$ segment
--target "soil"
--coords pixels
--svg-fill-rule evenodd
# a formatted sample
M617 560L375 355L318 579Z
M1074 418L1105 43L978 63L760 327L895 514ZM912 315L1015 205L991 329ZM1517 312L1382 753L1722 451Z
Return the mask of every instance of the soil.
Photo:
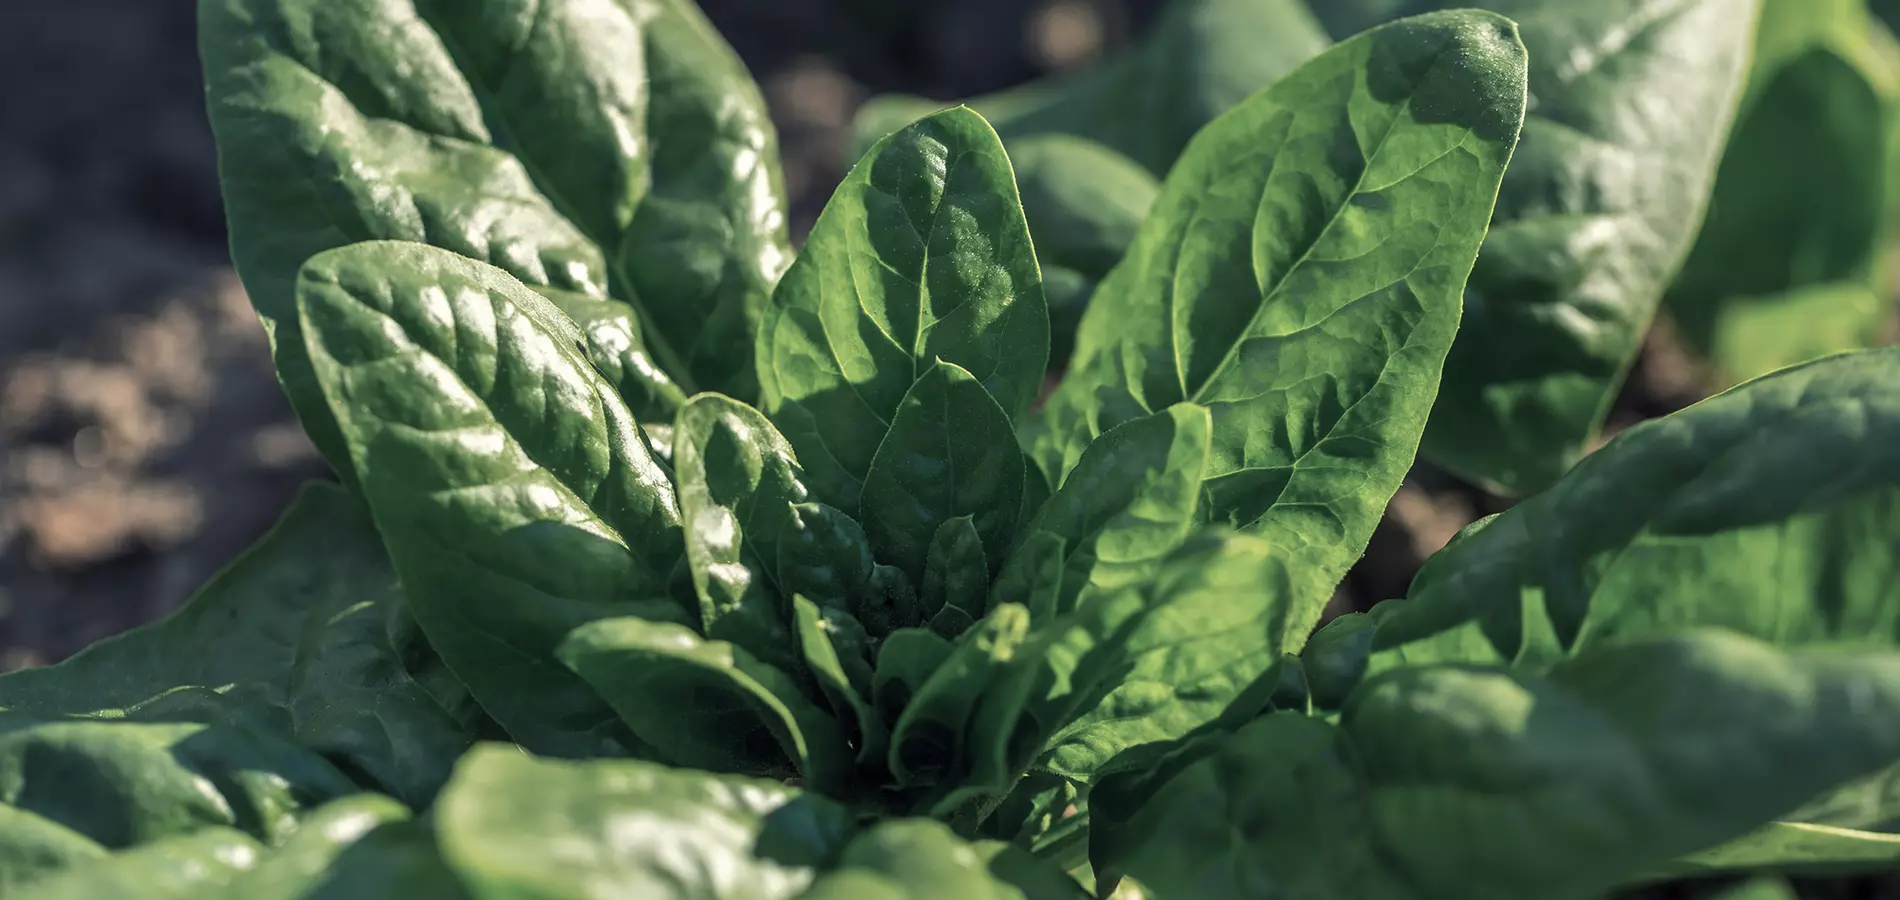
M328 474L298 427L271 374L261 330L229 265L212 141L205 121L191 0L8 0L0 5L0 230L0 672L59 660L91 641L165 614L270 525L300 482ZM871 94L896 90L947 98L986 92L1086 62L1125 43L1155 14L1162 0L700 0L761 82L781 132L795 232L807 230L840 175L851 114ZM1507 502L1421 465L1395 497L1363 560L1334 599L1337 612L1403 593L1419 563L1475 517L1503 509ZM1616 407L1612 428L1679 408L1704 395L1699 375L1664 334L1651 341Z

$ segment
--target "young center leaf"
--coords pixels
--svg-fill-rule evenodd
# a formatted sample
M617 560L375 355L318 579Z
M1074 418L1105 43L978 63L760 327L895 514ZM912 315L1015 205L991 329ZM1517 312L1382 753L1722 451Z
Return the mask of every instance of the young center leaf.
M1709 631L1597 646L1541 675L1470 665L1419 666L1388 673L1355 690L1335 725L1295 712L1260 718L1150 791L1097 790L1092 854L1097 873L1127 873L1161 896L1502 900L1588 898L1649 874L1672 859L1740 836L1839 784L1878 771L1900 757L1900 653L1788 653L1732 633Z
M1110 428L1185 400L1205 406L1212 415L1212 450L1206 469L1207 517L1261 534L1296 558L1310 590L1329 592L1365 544L1412 460L1459 317L1460 298L1523 116L1526 53L1508 19L1468 11L1427 15L1387 25L1336 46L1209 124L1184 151L1128 255L1099 289L1082 325L1068 375L1024 436L1050 484L1060 486L1092 440Z
M372 239L420 240L500 267L526 283L634 305L655 358L686 388L751 393L749 333L789 255L776 141L763 101L738 60L689 0L579 0L528 7L435 0L199 0L199 34L235 263L271 336L277 369L296 410L326 459L347 478L352 470L342 439L313 376L294 305L295 275L303 261L324 250Z
M26 669L0 676L0 709L43 715L119 716L161 695L183 689L204 694L223 714L272 723L312 750L346 762L379 789L411 804L425 805L446 780L455 758L472 743L479 713L464 696L434 696L426 683L445 674L416 634L393 626L404 600L393 569L364 506L338 486L315 482L305 485L274 528L164 620L106 639L55 666Z
M927 118L879 141L850 172L827 204L805 245L772 297L756 339L762 410L773 419L798 454L815 498L847 512L857 511L872 463L914 383L947 375L932 372L945 364L959 368L1012 422L1026 410L1041 386L1048 347L1048 321L1038 268L1007 159L993 130L974 112L959 107ZM925 531L916 549L917 570L931 532Z
M581 356L582 337L571 321L503 271L433 247L403 242L370 242L327 252L305 264L298 287L299 312L315 371L345 437L355 474L407 593L408 605L431 643L491 716L527 747L561 755L623 752L613 736L622 730L594 692L554 658L553 649L571 628L599 617L633 615L669 621L693 622L692 611L668 595L669 580L683 553L674 489L615 390Z
M1422 451L1429 460L1467 478L1510 492L1531 492L1546 486L1576 461L1599 428L1668 286L1696 234L1746 74L1758 0L1489 0L1484 5L1515 20L1530 51L1532 108L1525 122L1523 149L1510 164L1485 243L1465 295L1465 312Z

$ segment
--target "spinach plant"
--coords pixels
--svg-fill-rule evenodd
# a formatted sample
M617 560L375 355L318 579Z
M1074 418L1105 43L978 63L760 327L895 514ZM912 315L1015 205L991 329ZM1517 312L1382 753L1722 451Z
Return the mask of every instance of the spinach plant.
M1900 747L1900 573L1889 553L1900 528L1900 352L1866 352L1785 370L1622 436L1539 496L1468 531L1423 572L1409 597L1314 628L1418 450L1536 76L1514 22L1492 13L1454 10L1401 19L1340 42L1212 120L1187 143L1082 319L1062 384L1038 407L1051 339L1043 269L1002 137L967 107L932 113L872 143L793 256L759 94L697 11L679 0L456 4L433 0L204 0L204 53L239 267L270 330L281 380L343 483L308 486L274 530L167 620L102 642L59 665L0 677L0 884L10 897L1065 898L1135 886L1157 897L1578 897L1681 872L1893 865Z

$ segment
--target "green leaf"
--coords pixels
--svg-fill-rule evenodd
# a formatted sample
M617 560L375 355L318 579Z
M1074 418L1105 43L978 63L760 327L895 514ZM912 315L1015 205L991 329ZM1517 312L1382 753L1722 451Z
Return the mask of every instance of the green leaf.
M877 452L914 383L930 376L944 362L968 371L1011 421L1020 416L1040 392L1048 344L1048 322L1040 276L1008 161L998 140L982 118L963 108L934 115L879 141L851 171L826 205L803 249L772 297L756 340L762 406L796 449L816 499L846 511L860 509L860 494Z
M228 828L208 827L186 834L175 836L78 865L7 895L11 900L96 900L111 897L137 897L143 900L192 900L215 895L259 859L261 847L251 837Z
M1060 540L1065 555L1060 576L1046 588L1057 591L1053 612L1068 613L1085 590L1114 590L1146 581L1163 558L1182 543L1200 520L1201 486L1208 462L1211 421L1208 409L1184 403L1110 429L1092 442L1056 493L1024 530L1031 534L1043 533ZM1048 544L1033 547L1026 542L1017 554L1049 553ZM1032 571L1023 576L1043 580ZM1033 561L1017 564L1036 567Z
M1019 139L1042 134L1064 134L1095 141L1130 158L1158 176L1165 173L1202 126L1327 48L1328 41L1301 0L1179 0L1168 5L1137 48L1077 75L1043 80L969 102L975 109L993 122L1015 157ZM860 147L940 105L920 98L894 96L876 98L860 112L856 127Z
M653 747L663 762L713 771L780 778L799 775L822 790L839 790L850 758L835 719L807 698L794 677L756 658L744 648L724 641L704 640L684 625L650 622L636 618L601 619L576 629L560 646L557 654L603 696L640 740Z
M107 857L107 851L96 842L58 823L14 806L0 804L0 894L11 897L30 883L62 870L97 865L98 861Z
M962 760L966 728L985 689L1022 647L1029 625L1027 610L1016 606L1000 606L974 627L963 633L949 653L912 692L894 724L888 754L888 767L899 786L932 785L951 775Z
M844 512L821 503L794 504L791 518L779 535L777 546L777 579L784 591L793 594L804 594L829 607L837 607L851 613L860 613L872 590L873 559L868 540L861 525Z
M1341 43L1208 125L1177 162L1128 256L1098 291L1084 320L1071 370L1024 438L1051 483L1060 484L1091 442L1110 428L1186 400L1209 408L1213 420L1203 516L1263 535L1295 558L1309 589L1329 592L1360 553L1411 463L1460 314L1459 299L1518 133L1524 102L1524 50L1507 19L1467 10L1408 19Z
M920 692L934 673L953 653L953 643L927 629L908 627L891 632L879 645L872 683L872 695L875 705L886 721L895 723L913 697Z
M614 387L633 415L647 428L655 427L651 423L664 423L668 428L687 399L680 388L652 357L645 345L644 330L636 310L627 304L544 286L534 286L535 291L545 297L573 321L584 335L588 360ZM671 453L671 441L666 441L667 453Z
M1801 900L1791 885L1783 881L1771 878L1757 878L1731 887L1711 896L1713 900Z
M710 638L735 642L762 659L788 672L797 670L797 653L791 648L789 595L775 591L768 573L779 557L779 536L796 524L792 504L806 502L808 493L792 449L763 415L742 403L717 395L696 395L678 416L673 457L688 559L700 605L701 631Z
M553 657L554 647L575 625L616 614L685 621L689 613L667 595L668 577L683 553L673 488L616 392L581 356L579 330L545 300L499 270L419 243L373 242L326 252L304 266L297 299L312 362L347 441L352 463L418 622L442 658L492 716L525 746L565 756L622 752L612 714L592 691Z
M1896 101L1900 99L1900 67L1870 40L1874 25L1863 0L1765 0L1752 69L1734 131L1722 160L1701 234L1665 299L1678 330L1730 383L1828 353L1873 344L1893 307L1883 290L1889 199L1888 162L1893 149Z
M836 869L828 873L800 897L806 900L1080 900L1086 896L1072 880L1015 848L994 842L966 843L944 824L922 818L884 821L864 831L847 845Z
M305 485L273 529L166 618L94 644L61 664L0 675L0 708L43 715L120 716L124 710L181 687L219 692L224 706L294 735L299 744L347 764L378 788L414 805L426 805L445 781L455 758L473 742L477 715L461 703L448 710L425 687L428 650L419 637L392 626L402 607L403 595L366 509L338 486L314 482Z
M284 846L263 856L256 866L236 876L220 896L233 900L465 900L469 897L442 861L429 831L410 817L406 809L384 797L365 795L336 801L314 812Z
M992 586L988 609L1011 603L1021 605L1029 611L1032 624L1039 625L1052 619L1056 614L1063 584L1062 576L1068 557L1064 538L1046 531L1027 530L1024 538L1004 562Z
M861 625L835 610L822 609L803 595L794 595L794 626L805 665L819 685L835 717L849 724L852 741L857 748L856 761L860 766L883 760L888 740L888 728L868 699L872 694L872 672L868 657L870 642Z
M1097 872L1127 873L1161 896L1348 898L1591 898L1682 855L1742 836L1835 785L1885 768L1900 756L1900 654L1784 653L1747 638L1716 631L1600 646L1539 676L1474 666L1413 666L1362 685L1333 726L1292 712L1257 720L1134 806L1105 815L1098 791L1093 854Z
M647 341L664 367L684 385L751 395L749 332L789 256L776 138L755 84L696 8L684 0L586 0L527 9L424 0L199 0L200 45L236 264L270 335L281 380L317 445L340 473L351 470L343 439L314 378L294 305L294 275L305 260L322 251L373 238L422 241L502 267L524 282L632 304L640 310Z
M816 867L838 856L854 828L852 813L829 801L767 781L712 775L626 760L568 763L536 760L510 747L482 744L463 759L438 808L436 819L441 852L477 900L519 897L605 898L634 897L662 900L768 900L795 897L813 881Z
M1843 355L1777 372L1682 411L1632 428L1583 461L1558 484L1471 531L1428 561L1405 600L1381 606L1369 650L1371 671L1427 661L1502 662L1539 669L1595 643L1692 627L1719 627L1780 644L1900 646L1900 560L1891 551L1900 536L1900 459L1888 449L1900 443L1900 349Z
M35 716L24 712L0 711L0 802L33 814L116 851L210 827L237 828L266 843L276 843L294 830L301 814L325 801L361 790L325 759L292 743L286 736L241 722L209 723L182 721L142 721L141 709L133 708L118 720Z
M965 618L975 619L987 613L986 599L990 582L989 569L981 539L974 526L972 517L965 515L945 520L938 528L928 548L920 598L926 615L935 617L948 609L961 612ZM944 635L953 639L961 630Z
M1007 413L974 375L953 363L939 361L925 369L904 396L865 476L860 517L876 556L920 582L925 572L929 544L946 521L968 515L987 557L1000 559L1010 546L1021 520L1026 461L1015 439Z
M1098 692L1052 735L1036 767L1087 785L1117 771L1149 769L1175 742L1229 714L1244 722L1260 711L1256 708L1228 709L1244 695L1269 689L1277 683L1275 668L1285 654L1298 652L1317 622L1328 597L1301 593L1283 555L1262 539L1211 531L1201 534L1167 558L1152 581L1141 586L1136 604L1104 598L1074 622L1113 661L1105 667L1085 654L1076 660L1077 671L1100 671ZM1077 646L1064 641L1057 644L1067 651ZM1051 668L1063 664L1051 653Z
M1525 120L1523 150L1513 159L1465 298L1466 315L1449 359L1422 452L1435 464L1503 491L1532 492L1548 485L1581 457L1603 420L1660 302L1699 226L1745 77L1758 0L1615 0L1579 4L1568 0L1487 0L1486 6L1517 21L1530 55L1534 108Z

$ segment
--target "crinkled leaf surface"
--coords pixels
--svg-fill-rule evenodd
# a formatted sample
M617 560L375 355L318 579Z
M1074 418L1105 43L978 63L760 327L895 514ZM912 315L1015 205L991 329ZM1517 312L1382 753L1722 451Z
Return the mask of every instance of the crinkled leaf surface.
M1028 464L1015 439L1008 414L974 374L952 363L939 361L925 369L902 398L863 482L861 520L877 558L904 571L916 585L923 581L930 544L944 523L960 517L969 517L987 558L1001 558L1012 542L1022 518Z
M688 621L689 609L667 596L668 578L683 554L673 487L617 393L583 358L579 330L546 300L500 270L421 243L369 242L321 254L304 267L297 298L312 361L346 441L357 477L406 591L409 606L428 639L491 716L527 747L566 756L622 752L612 714L592 691L553 657L554 647L570 629L586 621L619 614Z
M478 714L467 701L444 708L419 679L439 664L418 637L391 625L404 597L366 509L339 486L310 482L301 491L275 527L165 620L101 641L60 664L0 675L0 708L37 714L114 716L168 691L187 687L219 692L230 712L273 724L316 752L344 761L374 782L370 785L417 806L426 804L445 780L456 757L472 743Z
M1095 869L1129 873L1159 897L1590 898L1681 855L1737 838L1837 784L1889 767L1900 753L1900 653L1786 652L1725 632L1699 632L1595 647L1541 675L1454 664L1405 668L1367 682L1349 700L1336 726L1295 713L1275 714L1255 722L1152 792L1109 816L1096 792Z
M1024 437L1050 483L1059 485L1093 438L1114 426L1186 400L1210 408L1213 423L1205 515L1262 534L1295 559L1313 589L1330 591L1362 549L1411 462L1459 316L1460 297L1524 112L1524 49L1507 19L1468 10L1417 17L1382 27L1331 49L1208 125L1182 154L1127 257L1098 291L1083 322L1070 372Z
M1460 475L1512 493L1540 490L1573 464L1596 433L1637 351L1663 294L1696 234L1746 76L1758 0L1488 0L1483 5L1516 20L1530 54L1530 103L1521 146L1499 191L1495 216L1465 294L1465 313L1423 445L1426 458ZM1461 5L1427 0L1411 8Z
M200 0L200 42L236 264L272 337L278 372L315 442L340 473L352 470L344 443L311 371L294 304L295 274L305 260L324 250L374 238L422 241L499 266L524 282L635 305L656 358L687 386L751 394L749 331L789 256L776 139L761 98L738 59L687 0L575 0L468 4L457 0Z
M995 125L1015 156L1018 140L1046 134L1070 135L1096 142L1130 158L1157 176L1163 175L1202 126L1327 48L1329 42L1301 0L1179 0L1169 4L1136 48L1079 74L1036 82L968 102ZM876 98L861 111L855 128L860 148L941 105L921 98L898 95Z
M1734 131L1724 154L1700 236L1665 299L1679 333L1731 383L1831 352L1872 345L1894 306L1884 293L1894 112L1900 93L1900 57L1875 40L1864 0L1764 0L1752 71Z
M477 900L529 897L617 900L631 896L659 900L771 900L798 896L814 879L816 869L837 858L856 826L845 808L774 782L661 767L655 764L623 760L574 763L536 760L511 747L483 744L463 758L437 809L436 825L443 854Z
M979 115L958 107L921 120L878 142L849 173L827 204L796 260L774 293L756 340L763 409L796 449L815 499L854 512L873 460L913 384L946 362L967 372L1012 421L1026 410L1042 385L1048 342L1048 321L1038 268L1007 158L995 134Z
M660 367L646 347L643 326L634 307L618 301L598 299L581 293L537 285L533 288L571 318L585 337L587 357L593 365L616 389L633 414L645 427L652 428L657 423L669 428L686 399L678 384ZM667 453L671 454L671 443L667 441Z

